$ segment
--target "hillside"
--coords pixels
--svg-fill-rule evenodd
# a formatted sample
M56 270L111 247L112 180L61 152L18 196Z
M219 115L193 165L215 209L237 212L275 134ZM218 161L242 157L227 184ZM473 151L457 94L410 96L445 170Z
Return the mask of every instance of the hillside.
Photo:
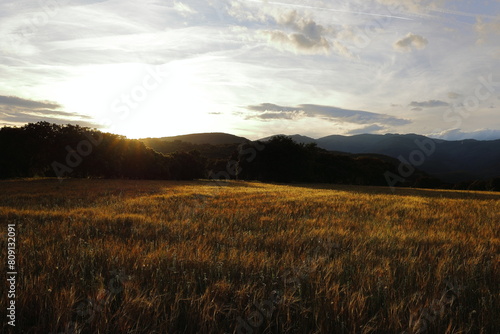
M400 163L397 159L379 154L354 154L342 152L330 152L317 147L312 143L308 144L296 143L290 137L282 136L275 136L266 140L257 153L258 144L249 141L244 144L221 144L184 142L178 139L173 140L167 140L160 138L150 138L142 140L147 146L162 154L170 154L183 151L188 152L197 151L202 157L207 158L207 164L208 176L212 178L226 178L252 180L259 180L269 182L319 182L343 184L374 185L384 185L393 184L388 181L387 172L397 176ZM400 186L437 187L450 187L441 181L415 169L414 173L395 185ZM211 139L201 134L195 139ZM185 139L194 138L196 135L187 135ZM308 137L301 137L303 141Z
M433 176L448 182L457 182L471 180L482 180L500 177L500 140L488 141L469 140L449 141L438 139L432 139L424 136L413 134L388 134L384 135L362 134L361 135L347 136L335 135L324 137L314 140L318 147L331 151L336 151L354 153L372 153L385 155L396 158L402 157L409 162L411 155L418 151L424 151L417 143L426 143L429 151L424 153L425 158L422 164L417 167ZM311 142L311 138L295 135L290 137L299 142Z
M173 136L157 138L144 138L139 140L146 142L149 140L154 139L171 142L174 141L181 141L193 144L205 144L216 145L242 143L248 142L249 140L243 137L236 136L231 134L221 133L199 133L195 134L192 134Z
M289 137L295 141L295 142L304 144L317 143L317 140L313 138L297 134L293 135L276 134L278 135L269 136L258 140L265 142L270 140L274 137L279 136L285 136Z
M34 123L18 128L3 127L0 131L0 178L29 177L109 177L161 179L178 179L215 178L257 180L272 182L318 182L365 185L389 185L434 188L440 187L451 188L450 182L471 181L454 185L460 189L500 190L500 141L486 141L466 140L458 142L435 140L416 135L386 135L330 136L316 140L303 136L274 136L262 142L253 142L241 137L220 133L211 133L138 140L130 140L125 137L71 125L62 126L45 122Z

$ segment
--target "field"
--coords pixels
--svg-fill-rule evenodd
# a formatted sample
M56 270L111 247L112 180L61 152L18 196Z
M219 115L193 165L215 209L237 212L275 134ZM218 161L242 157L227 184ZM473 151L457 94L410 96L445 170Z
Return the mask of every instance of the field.
M265 184L256 182L91 180L30 179L0 182L1 254L7 251L7 224L15 224L17 249L16 328L18 333L336 333L497 333L500 326L500 193L398 189L393 194L389 189L373 187ZM4 317L2 333L11 328ZM2 308L6 305L7 293L2 292Z

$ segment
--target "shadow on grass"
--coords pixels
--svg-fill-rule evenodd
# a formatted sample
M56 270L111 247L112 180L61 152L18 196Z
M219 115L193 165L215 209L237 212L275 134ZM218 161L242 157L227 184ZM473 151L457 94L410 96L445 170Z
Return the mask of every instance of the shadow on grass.
M393 190L390 187L374 186L342 185L334 184L279 184L286 186L313 189L345 191L346 192L367 194L401 196L405 197L408 196L427 197L451 199L463 199L486 200L500 200L500 192L474 191L458 190L436 189L408 188L398 187Z
M27 186L29 186L29 195L52 193L56 197L63 191L68 195L78 197L84 193L93 192L95 196L125 195L130 198L164 193L179 187L190 186L200 186L210 188L242 187L258 189L267 185L323 190L330 190L364 194L385 195L400 197L413 196L452 199L495 200L500 200L500 192L454 190L409 188L394 188L394 192L390 187L331 184L285 183L278 183L255 181L232 180L228 181L224 180L203 179L187 181L179 180L141 180L119 179L66 179L61 182L56 178L32 178L30 179L22 179L0 180L0 187L3 191L3 195L26 194Z

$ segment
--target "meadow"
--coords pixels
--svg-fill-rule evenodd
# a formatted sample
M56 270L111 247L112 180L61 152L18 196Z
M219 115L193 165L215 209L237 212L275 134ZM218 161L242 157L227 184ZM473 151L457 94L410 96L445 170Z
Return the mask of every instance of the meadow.
M498 333L500 326L500 193L409 189L398 189L393 193L389 188L325 185L290 184L286 185L236 181L220 182L205 180L188 182L81 179L29 179L0 181L0 246L4 255L7 249L7 224L16 224L17 262L16 333ZM12 330L4 318L2 332ZM6 305L7 292L2 290L2 305Z

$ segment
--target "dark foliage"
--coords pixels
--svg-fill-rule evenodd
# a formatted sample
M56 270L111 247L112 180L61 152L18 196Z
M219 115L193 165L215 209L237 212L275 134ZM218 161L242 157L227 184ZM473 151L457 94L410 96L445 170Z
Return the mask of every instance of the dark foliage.
M258 180L268 182L310 182L384 186L388 185L387 172L399 177L401 164L397 159L378 154L354 154L333 152L317 147L316 143L298 143L288 136L276 136L265 142L251 142L228 144L203 144L150 138L142 140L132 140L121 136L74 125L58 125L45 122L40 122L17 128L5 127L0 129L0 178L29 177L82 177L185 180L202 178ZM396 186L406 186L424 188L450 188L476 190L500 190L500 179L463 182L453 186L416 169L410 176L398 179Z
M380 155L359 155L330 152L317 147L315 143L301 144L295 142L288 136L276 136L265 143L265 149L251 156L243 157L241 153L237 155L238 163L238 177L242 179L254 179L263 181L286 182L312 182L346 184L387 186L386 172L390 172L396 175L398 174L399 160ZM442 182L417 170L409 177L405 178L404 182L399 182L397 186L414 186L432 188L443 186ZM240 146L240 152L251 150L252 143Z
M492 178L494 179L484 180L477 180L465 181L455 184L454 189L463 190L467 190L490 191L500 191L500 178Z
M346 136L332 135L315 140L319 147L332 151L338 151L354 153L375 153L397 158L401 156L408 160L412 154L420 152L424 153L425 157L419 169L435 177L448 182L456 183L471 180L485 180L500 177L500 140L490 140L484 141L468 139L469 140L449 141L431 138L414 134L387 134L383 135L369 134L360 134L362 135ZM298 140L314 140L298 136L292 136Z
M35 124L28 124L20 128L3 127L0 131L0 178L27 177L39 176L52 177L94 177L148 179L192 179L204 177L205 161L197 152L188 152L164 155L146 147L141 141L127 139L122 136L98 131L76 125L58 125L45 122L40 122Z
M207 170L216 170L218 171L225 170L228 158L238 149L239 144L237 143L214 144L206 143L201 144L183 141L177 139L175 140L166 140L159 138L148 138L140 140L147 146L158 152L166 155L173 154L177 152L184 152L197 151L202 156L206 158L207 164Z

